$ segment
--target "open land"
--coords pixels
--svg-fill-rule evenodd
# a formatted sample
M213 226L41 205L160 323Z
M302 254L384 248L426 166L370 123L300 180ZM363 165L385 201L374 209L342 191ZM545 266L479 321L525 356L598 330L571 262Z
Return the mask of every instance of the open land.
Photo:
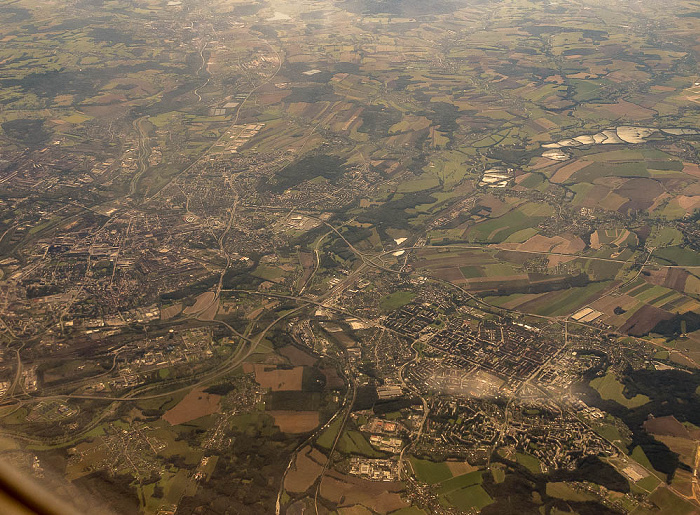
M16 0L0 8L0 458L87 514L100 505L116 513L296 513L381 514L526 513L700 514L700 228L700 11L693 1L603 3L406 1L274 2L150 0L95 2Z

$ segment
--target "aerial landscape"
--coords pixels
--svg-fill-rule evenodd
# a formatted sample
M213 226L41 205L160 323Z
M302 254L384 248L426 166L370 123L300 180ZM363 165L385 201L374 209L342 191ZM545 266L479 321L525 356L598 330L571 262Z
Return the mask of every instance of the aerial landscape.
M700 2L693 0L433 0L3 0L0 4L0 395L0 460L83 513L141 514L414 515L440 514L700 515Z

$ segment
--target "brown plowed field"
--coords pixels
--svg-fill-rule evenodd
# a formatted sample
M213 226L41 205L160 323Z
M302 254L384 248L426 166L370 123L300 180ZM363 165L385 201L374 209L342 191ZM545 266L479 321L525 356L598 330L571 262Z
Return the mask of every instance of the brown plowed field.
M643 427L649 433L672 436L691 439L691 436L686 427L673 416L666 416L662 417L651 418L644 422Z
M306 352L292 345L287 345L279 350L280 354L287 358L293 366L311 366L317 362L317 358Z
M359 504L369 507L374 511L381 514L385 514L409 506L396 492L403 490L403 484L396 482L377 482L365 480L333 471L329 471L321 483L321 496L340 506L351 506Z
M256 381L264 388L271 388L272 391L301 391L302 387L303 367L295 367L291 369L278 369L262 364L255 364L255 373Z
M623 212L631 210L643 210L648 208L653 204L655 199L664 192L663 187L659 181L645 178L632 178L615 190L616 194L629 199L629 202L620 207L619 211Z
M634 336L641 336L647 334L661 321L669 319L673 317L671 313L649 305L645 305L632 315L620 329L621 332Z
M309 489L320 474L322 470L322 463L325 463L326 457L318 451L307 446L298 453L295 463L286 475L284 486L287 491L294 493L299 493L304 492Z
M465 283L465 279L461 272L458 268L440 268L432 271L432 275L437 278L451 282L457 284Z
M267 412L274 418L275 422L282 432L295 434L308 432L316 428L319 424L319 413L315 411L296 411L281 410Z
M558 169L552 177L550 181L554 183L563 183L567 181L573 174L592 163L584 160L578 160L564 166Z
M697 164L689 163L684 163L684 165L683 172L694 177L699 178L700 178L700 168Z
M219 395L204 393L203 388L199 388L186 395L176 406L165 412L162 418L172 425L182 424L219 411L219 402L221 397Z

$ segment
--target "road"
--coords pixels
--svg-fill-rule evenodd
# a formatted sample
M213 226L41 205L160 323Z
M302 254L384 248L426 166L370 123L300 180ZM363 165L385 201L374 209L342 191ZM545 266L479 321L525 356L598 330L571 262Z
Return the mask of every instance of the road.
M363 263L342 281L325 293L313 299L289 296L290 299L303 301L302 305L281 315L271 322L259 333L252 339L238 333L235 329L225 322L216 320L210 322L223 325L242 341L237 351L222 364L214 370L201 375L196 382L178 388L155 394L147 395L138 395L150 389L161 388L166 385L163 382L137 389L122 396L109 396L70 394L61 394L45 396L33 396L23 402L38 402L51 399L67 399L100 400L112 403L116 403L148 400L166 397L189 391L194 388L207 384L214 380L224 376L239 365L254 353L260 343L271 329L282 320L298 313L310 305L323 305L323 301L333 296L338 295L348 287L354 283L356 277L365 270L367 265ZM110 407L99 417L78 433L71 435L74 440L93 429L114 407ZM240 290L254 294L259 293Z
M339 429L332 446L329 451L327 459L319 476L316 480L317 481L314 497L314 506L316 515L319 515L318 504L318 498L323 480L327 471L331 464L337 446L344 432L354 404L356 399L357 387L355 378L352 370L351 369L349 376L350 383L348 393L351 393L351 397L344 407L341 411L343 414L343 419L339 427ZM348 395L346 395L347 400Z
M168 392L144 396L135 396L141 391L135 391L123 396L71 395L71 394L32 397L31 401L61 398L69 398L118 402L133 401L160 398L184 391L204 384L224 375L251 355L265 335L276 323L289 316L297 313L309 305L315 305L334 310L345 311L324 302L341 293L371 266L394 274L398 272L379 264L375 260L396 251L385 251L369 256L365 255L348 242L338 229L323 220L333 233L337 234L363 262L343 280L324 294L313 297L277 294L243 290L223 290L223 277L228 266L222 271L215 293L215 298L217 302L222 291L232 291L257 295L262 295L298 301L304 304L271 322L254 340L240 334L234 328L222 321L210 321L226 326L233 334L244 342L239 349L239 353L235 354L224 364L213 371L204 375L195 383ZM435 280L449 287L457 289L478 303L501 312L506 312L553 321L562 322L561 318L532 314L490 305L458 285L442 280ZM223 245L224 239L232 223L238 202L238 195L231 210L226 230L219 237L219 244L224 254ZM450 248L480 249L484 246L451 246ZM598 329L600 328L579 322L575 324ZM18 350L18 370L21 374L21 363ZM317 256L315 273L320 265L320 261ZM318 241L315 251L319 252L321 242ZM651 257L650 253L642 267L646 265ZM401 247L406 250L422 247ZM242 351L248 343L247 351Z
M420 423L417 431L415 437L410 440L402 449L399 455L398 466L399 479L400 481L403 473L403 461L405 452L415 443L419 441L422 435L429 413L429 408L427 400L423 396L420 391L411 384L405 381L403 374L405 367L414 362L419 358L419 352L415 347L417 340L412 343L411 348L415 354L413 358L402 365L399 370L399 377L403 386L409 390L414 392L421 400L423 408L423 417Z
M14 396L16 390L20 383L22 377L23 367L20 354L20 351L23 346L15 350L17 362L16 368L16 372L12 382L2 397L10 397Z
M336 418L344 414L350 392L348 387L343 403L336 412L326 423L319 427L295 449L291 456L281 480L276 503L276 515L280 515L281 505L281 498L284 491L285 478L295 462L299 452L314 441L325 431L332 425Z
M202 70L207 67L207 62L204 56L204 52L209 43L210 42L205 42L205 43L200 50L199 54L202 62L197 72L197 76L200 76ZM211 79L209 76L208 76L205 82L194 90L194 94L198 97L198 102L201 102L202 98L199 94L199 91L208 85Z
M138 181L141 177L149 168L149 159L151 151L147 131L144 129L142 124L148 119L146 115L135 120L132 125L137 132L139 140L138 151L138 168L136 173L132 177L129 184L129 189L128 196L133 197L135 194Z
M299 291L300 297L311 283L317 272L320 267L320 247L323 241L326 237L332 233L332 231L329 231L321 236L317 241L313 249L315 262L315 266L312 272L302 286Z
M166 181L145 200L148 201L155 199L172 183L209 157L214 148L221 144L228 134L228 130L224 130L219 138L214 141L197 159L178 173L172 176ZM251 89L241 101L237 107L233 120L229 127L229 131L237 124L240 117L241 110L246 103L257 91L273 81L281 69L283 62L282 55L266 40L264 40L270 49L275 53L278 63L277 69L265 80Z
M230 231L237 209L239 198L238 192L234 197L234 202L229 214L229 217L225 228L217 239L217 243L219 247L219 251L226 257L226 263L221 272L211 301L198 312L193 315L193 317L199 320L207 320L200 317L214 306L218 305L223 287L223 283L225 275L231 264L231 256L226 250L224 243L228 234Z

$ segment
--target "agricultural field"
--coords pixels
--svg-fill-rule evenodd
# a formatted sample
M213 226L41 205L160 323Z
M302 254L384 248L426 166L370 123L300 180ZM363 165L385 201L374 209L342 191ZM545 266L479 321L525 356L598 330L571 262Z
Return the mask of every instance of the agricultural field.
M380 306L383 310L388 311L392 311L401 307L411 302L415 296L412 292L408 291L399 291L388 295L380 299Z
M219 396L214 394L207 393L202 390L194 390L186 396L175 406L163 414L163 419L172 425L178 425L219 411Z
M613 373L608 373L604 376L591 381L591 386L597 390L603 399L608 400L612 400L630 409L641 406L649 402L649 398L644 395L638 394L631 398L624 394L624 385L619 382Z
M82 494L115 513L387 514L470 513L699 513L696 480L700 393L700 16L697 1L599 2L345 0L341 1L95 0L69 2L14 0L0 5L0 368L0 458L90 514Z
M532 472L538 474L541 470L541 466L539 460L535 457L529 454L525 453L518 452L515 457L517 462Z
M428 460L416 458L411 458L411 464L418 478L425 483L432 484L440 483L453 477L452 473L446 463L439 463Z
M561 482L553 483L547 483L546 488L547 495L561 499L571 501L586 501L594 499L594 496L576 491L572 487L565 483Z

